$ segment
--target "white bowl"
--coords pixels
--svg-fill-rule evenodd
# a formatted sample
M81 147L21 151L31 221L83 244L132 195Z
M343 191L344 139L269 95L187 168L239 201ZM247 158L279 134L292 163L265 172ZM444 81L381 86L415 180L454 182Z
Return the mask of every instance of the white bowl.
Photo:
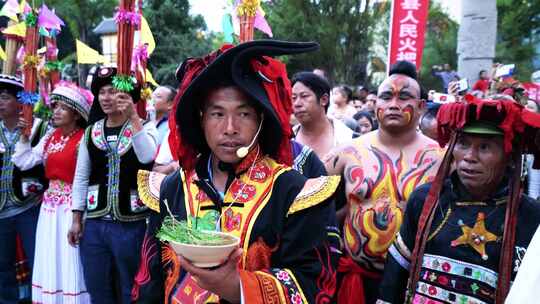
M237 248L240 242L239 238L230 234L214 231L204 231L206 232L223 236L226 238L231 239L231 243L226 245L197 245L174 242L169 242L175 252L188 260L195 266L201 268L208 268L217 266L221 264L226 260L233 250Z

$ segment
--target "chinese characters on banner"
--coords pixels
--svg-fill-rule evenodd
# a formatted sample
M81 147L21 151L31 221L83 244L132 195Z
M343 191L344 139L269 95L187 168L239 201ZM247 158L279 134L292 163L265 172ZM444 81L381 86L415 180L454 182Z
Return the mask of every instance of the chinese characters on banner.
M392 3L391 25L388 55L389 53L388 68L397 61L405 60L416 64L417 70L420 70L423 49L424 45L424 36L426 28L429 0L393 0Z
M523 86L527 92L528 96L528 99L535 101L538 103L540 102L540 83L523 83Z

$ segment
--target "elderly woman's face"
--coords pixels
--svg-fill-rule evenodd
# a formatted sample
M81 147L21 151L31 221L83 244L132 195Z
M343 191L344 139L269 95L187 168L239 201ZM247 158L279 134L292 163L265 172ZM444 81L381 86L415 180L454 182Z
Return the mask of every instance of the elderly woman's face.
M490 135L489 136L470 134L460 134L457 140L453 153L457 173L461 181L472 195L487 196L493 192L503 178L507 162L507 157L504 151L503 141L503 137Z

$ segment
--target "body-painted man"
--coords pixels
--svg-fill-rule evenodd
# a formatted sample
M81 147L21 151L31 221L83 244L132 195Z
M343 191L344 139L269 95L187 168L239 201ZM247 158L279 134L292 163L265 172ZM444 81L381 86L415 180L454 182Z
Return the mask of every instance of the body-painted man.
M438 142L448 150L433 181L416 189L409 199L402 226L396 239L390 248L380 289L380 304L417 303L441 304L446 303L490 304L495 303L537 303L537 297L532 301L514 293L510 300L506 299L511 282L517 283L516 273L525 267L522 262L540 222L540 205L522 192L522 155L526 153L534 154L537 160L540 155L539 135L540 125L540 115L528 111L513 100L497 96L482 100L467 94L463 101L442 105L437 118L438 128Z
M358 302L359 298L367 303L373 303L376 299L377 286L379 284L387 251L401 225L406 201L413 190L418 186L429 181L433 176L438 168L442 153L435 142L417 131L418 121L424 106L414 66L407 62L399 62L391 68L390 75L379 87L375 111L381 128L358 138L350 144L334 150L324 161L329 174L340 174L343 178L347 203L345 207L338 212L338 219L344 219L343 232L346 255L340 262L340 269L342 280L338 298L339 303Z

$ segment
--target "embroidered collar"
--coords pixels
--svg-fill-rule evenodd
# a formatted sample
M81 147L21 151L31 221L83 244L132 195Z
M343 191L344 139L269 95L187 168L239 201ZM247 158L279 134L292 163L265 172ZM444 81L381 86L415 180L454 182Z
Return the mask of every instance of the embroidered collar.
M3 136L5 139L7 144L10 146L14 145L18 140L20 135L20 128L16 126L13 130L9 130L5 125L3 121L0 121L0 126L2 130Z
M118 135L118 140L114 143L110 143L106 140L105 131L105 118L96 122L92 127L91 137L92 141L97 148L103 151L116 152L121 156L125 154L132 146L133 126L129 120L125 122L120 131Z

